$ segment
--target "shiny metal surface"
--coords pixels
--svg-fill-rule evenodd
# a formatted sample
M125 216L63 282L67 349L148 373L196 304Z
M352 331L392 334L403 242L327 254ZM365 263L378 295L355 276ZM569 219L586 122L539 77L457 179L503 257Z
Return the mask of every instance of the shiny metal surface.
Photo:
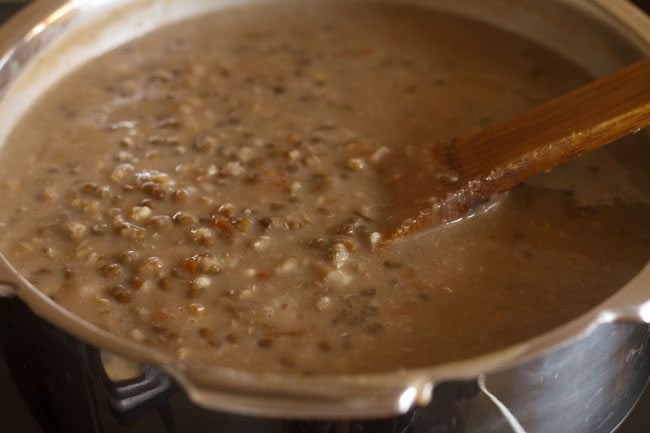
M302 378L248 374L222 369L200 370L113 336L68 314L28 283L2 258L0 265L5 296L17 296L38 315L86 342L130 358L155 364L174 378L197 405L251 415L338 418L385 416L407 412L417 404L424 406L415 413L413 423L424 423L431 414L429 402L446 401L465 432L562 432L609 433L621 420L641 393L649 374L648 323L650 319L650 266L603 305L557 330L520 345L479 358L433 368L388 374ZM36 3L1 30L0 45L0 139L30 102L68 70L116 45L170 21L243 1L167 0L51 0ZM478 0L414 0L410 1L467 15L511 29L552 47L599 75L650 53L650 19L623 0L495 0L491 3ZM476 393L458 395L448 384L463 380L473 384Z

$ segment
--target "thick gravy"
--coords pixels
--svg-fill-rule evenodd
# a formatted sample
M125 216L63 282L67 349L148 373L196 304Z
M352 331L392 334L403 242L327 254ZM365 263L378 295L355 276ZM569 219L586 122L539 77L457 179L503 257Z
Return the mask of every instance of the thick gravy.
M0 250L42 291L75 314L111 332L173 354L189 362L248 370L310 374L375 372L430 365L469 357L511 345L549 330L590 309L616 291L646 263L650 254L650 155L647 144L637 137L604 149L514 189L495 210L374 252L377 218L388 210L377 167L406 144L434 142L489 125L590 80L587 74L555 54L514 35L472 21L410 7L323 2L291 2L234 9L167 28L115 50L76 71L44 96L16 128L2 151L1 191L4 204L0 210L3 233Z

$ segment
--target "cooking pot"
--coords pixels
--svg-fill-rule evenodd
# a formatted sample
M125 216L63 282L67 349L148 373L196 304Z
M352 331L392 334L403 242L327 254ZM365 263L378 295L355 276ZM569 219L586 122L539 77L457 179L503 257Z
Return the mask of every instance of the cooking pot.
M433 367L378 374L304 377L249 373L216 367L207 369L185 364L169 356L112 335L72 315L43 295L0 256L0 335L13 374L34 415L46 431L71 433L114 432L362 432L524 432L609 433L618 426L641 394L650 374L650 265L600 306L545 335L485 356ZM0 143L32 102L67 72L116 46L170 22L254 0L49 0L32 4L0 31ZM534 40L566 56L595 75L601 75L650 54L650 19L624 0L454 0L392 0L435 8L499 26ZM112 378L106 361L110 353L138 363L135 375L118 380Z

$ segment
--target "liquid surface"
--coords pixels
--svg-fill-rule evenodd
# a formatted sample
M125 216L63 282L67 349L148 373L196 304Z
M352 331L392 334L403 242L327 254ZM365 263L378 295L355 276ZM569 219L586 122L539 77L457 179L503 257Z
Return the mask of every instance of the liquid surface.
M650 152L639 136L596 152L514 189L496 209L460 223L373 252L378 218L390 210L380 186L380 166L403 146L447 139L496 122L588 81L590 77L562 58L516 36L471 21L408 7L313 2L278 4L235 9L174 26L117 49L75 72L39 101L17 127L2 151L2 237L0 249L36 286L73 313L109 331L195 363L249 370L308 374L373 372L424 366L471 357L528 339L576 317L610 296L641 269L650 256Z

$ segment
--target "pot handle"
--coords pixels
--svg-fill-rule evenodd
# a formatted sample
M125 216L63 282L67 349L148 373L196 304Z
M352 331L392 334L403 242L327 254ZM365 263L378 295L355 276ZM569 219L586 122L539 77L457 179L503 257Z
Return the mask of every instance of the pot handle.
M18 275L16 271L9 263L3 254L0 253L0 298L10 298L14 296L18 293L20 286L18 282L19 280Z
M650 263L648 263L642 271L616 294L612 297L603 310L600 317L602 321L607 322L641 323L650 324Z
M120 419L133 418L138 416L143 412L156 406L174 390L174 382L169 377L153 366L147 365L142 366L141 373L138 377L122 381L114 381L108 376L101 358L100 352L94 348L88 346L90 366L96 372L108 404L115 416Z
M17 294L18 288L18 286L11 282L0 279L0 298L9 298L13 297Z

